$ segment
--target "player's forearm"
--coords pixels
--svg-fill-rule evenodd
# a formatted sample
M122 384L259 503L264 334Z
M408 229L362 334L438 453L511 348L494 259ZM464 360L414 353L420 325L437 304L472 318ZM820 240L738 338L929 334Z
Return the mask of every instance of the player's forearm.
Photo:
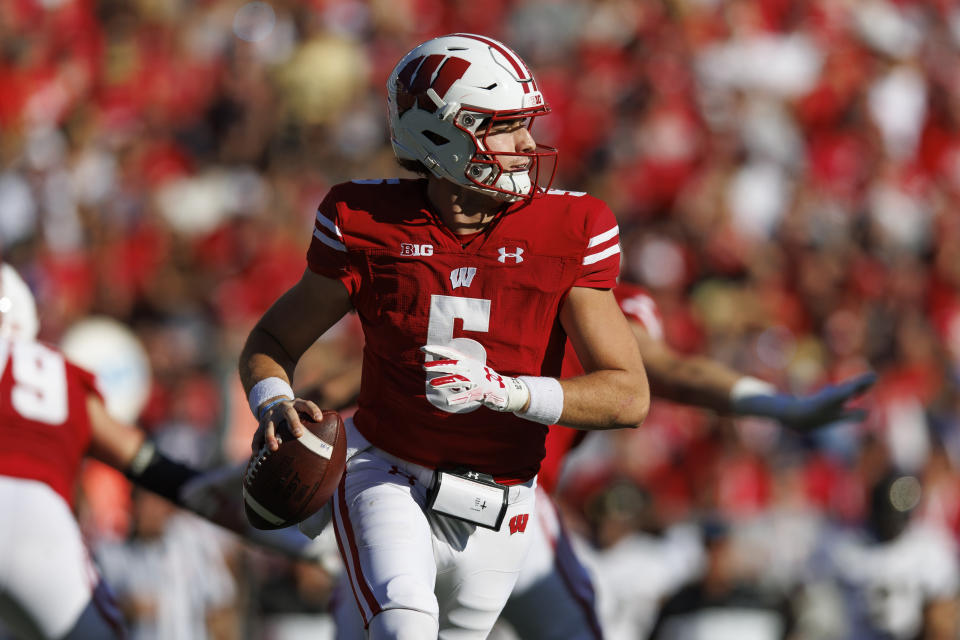
M561 380L564 402L559 424L589 430L638 427L646 417L650 403L650 392L645 374L642 370L638 372L600 370L581 376Z
M686 357L679 356L666 360L649 358L645 359L651 392L654 396L682 403L710 409L720 412L728 412L732 410L730 397L732 388L742 375L719 362L703 357Z
M250 333L239 360L239 373L245 392L249 394L254 385L259 381L269 378L279 378L289 383L292 379L297 360L302 353L290 354L271 333L258 324Z
M307 269L299 281L282 295L266 312L250 333L240 358L239 371L245 390L248 394L259 381L269 378L278 378L289 383L292 378L294 369L301 356L319 337L344 316L352 306L346 290L341 282L315 274Z

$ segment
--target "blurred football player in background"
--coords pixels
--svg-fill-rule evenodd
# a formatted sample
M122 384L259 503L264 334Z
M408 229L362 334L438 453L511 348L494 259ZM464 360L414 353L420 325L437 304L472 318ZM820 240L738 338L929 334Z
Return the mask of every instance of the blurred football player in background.
M548 494L555 491L564 458L587 434L560 427L552 427L547 439L547 454L539 476L540 505L547 505L526 526L534 541L520 577L504 611L504 618L512 624L522 639L584 639L604 637L605 621L597 613L606 610L608 616L623 614L620 604L642 598L651 605L692 574L697 549L690 549L688 561L675 561L677 553L662 553L661 559L670 565L671 580L651 596L650 584L632 588L631 582L603 585L604 577L610 573L595 566L592 572L586 570L575 556L572 542ZM679 354L663 340L664 332L656 302L644 289L623 282L613 290L624 314L628 318L643 358L653 396L730 415L750 415L774 418L789 429L804 432L841 421L862 420L866 410L848 407L847 403L870 387L876 377L871 372L836 385L828 385L811 395L799 396L778 392L771 384L740 373L709 357ZM563 365L565 374L575 375L579 367L575 354L569 351ZM599 577L600 603L592 582ZM617 540L608 540L602 547L612 548ZM618 554L617 564L623 565L625 554ZM630 570L617 572L620 576L632 575ZM616 603L603 603L604 598L615 599ZM597 559L587 563L597 565Z
M164 638L198 638L226 639L239 637L239 620L238 609L241 591L228 564L237 561L238 542L222 530L177 508L157 495L136 487L133 489L130 533L126 539L101 543L94 548L95 558L114 595L127 623L131 640L148 640Z
M305 349L353 307L365 330L364 366L357 412L348 427L348 467L334 500L333 521L355 597L371 638L486 638L513 586L529 543L522 524L536 517L534 490L548 425L558 423L589 430L638 426L647 415L649 396L640 354L611 291L619 271L619 230L606 204L585 194L549 190L557 150L537 145L529 131L534 120L550 111L525 63L505 45L480 35L460 34L435 38L415 48L400 61L388 80L389 117L394 150L402 165L426 177L419 179L362 180L333 187L320 205L304 277L272 306L252 331L240 359L240 374L259 424L252 448L277 448L277 425L287 420L295 436L301 432L298 410L320 418L316 404L295 398L289 381ZM560 378L565 336L569 336L586 373L574 378Z
M17 635L26 638L123 638L122 618L92 563L73 512L75 483L85 454L124 472L134 483L235 531L246 532L238 499L228 504L224 485L238 486L241 471L234 466L203 473L168 458L157 450L142 431L114 418L107 410L93 374L68 361L58 349L36 341L39 324L32 292L12 267L4 263L0 267L0 433L5 443L0 452L0 504L6 514L0 526L0 621ZM274 547L293 554L297 548L278 536ZM259 537L260 544L272 544L266 535Z
M834 530L821 552L826 556L824 566L839 586L842 605L851 617L855 638L904 640L918 638L933 640L956 638L960 627L960 564L956 539L930 519L912 517L920 505L924 490L923 479L897 469L884 443L873 438L859 451L862 459L872 458L874 476L867 487L867 514L863 526Z

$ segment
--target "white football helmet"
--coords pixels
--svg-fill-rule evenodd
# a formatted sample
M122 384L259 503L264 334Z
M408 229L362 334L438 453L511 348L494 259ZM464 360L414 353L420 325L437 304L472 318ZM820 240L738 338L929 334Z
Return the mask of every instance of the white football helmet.
M39 331L39 324L37 310L34 298L29 288L13 267L3 262L0 266L0 337L14 338L21 340L35 340Z
M557 149L538 145L533 152L491 152L484 141L498 122L526 119L528 129L534 118L549 113L550 109L524 61L502 43L484 36L461 33L432 39L414 48L394 67L387 84L391 140L396 156L402 161L418 161L435 176L509 202L533 197L549 189L556 167ZM507 171L500 160L506 156L526 158L522 170Z

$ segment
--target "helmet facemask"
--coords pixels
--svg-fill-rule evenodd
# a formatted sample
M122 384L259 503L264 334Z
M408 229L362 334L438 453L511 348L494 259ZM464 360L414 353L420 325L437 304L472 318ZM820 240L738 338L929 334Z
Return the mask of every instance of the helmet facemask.
M531 131L536 117L549 113L549 108L543 108L534 113L527 111L504 111L496 112L465 107L461 109L454 121L456 126L469 136L476 150L464 168L464 175L478 191L495 193L494 197L508 201L529 199L548 190L555 174L557 149L539 144L531 151L492 151L487 138L500 133L499 126L524 121L518 125Z

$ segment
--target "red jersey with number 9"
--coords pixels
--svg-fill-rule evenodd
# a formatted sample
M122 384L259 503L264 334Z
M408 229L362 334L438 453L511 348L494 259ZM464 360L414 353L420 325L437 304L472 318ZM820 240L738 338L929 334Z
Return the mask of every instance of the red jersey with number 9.
M91 428L86 406L89 393L99 394L92 374L68 362L58 350L38 342L0 339L0 443L0 474L44 482L60 494L69 504L73 504L74 486L81 461L91 441Z
M554 191L505 209L481 232L464 243L445 226L426 198L426 180L391 179L348 183L334 186L319 207L307 264L313 272L342 281L360 318L365 336L363 375L355 420L356 427L373 445L406 460L432 468L464 467L491 474L504 483L524 482L536 474L544 452L545 426L482 407L455 413L427 388L422 345L448 345L482 361L502 375L559 376L566 338L557 313L571 286L613 288L619 271L619 239L617 223L607 205L586 194Z

